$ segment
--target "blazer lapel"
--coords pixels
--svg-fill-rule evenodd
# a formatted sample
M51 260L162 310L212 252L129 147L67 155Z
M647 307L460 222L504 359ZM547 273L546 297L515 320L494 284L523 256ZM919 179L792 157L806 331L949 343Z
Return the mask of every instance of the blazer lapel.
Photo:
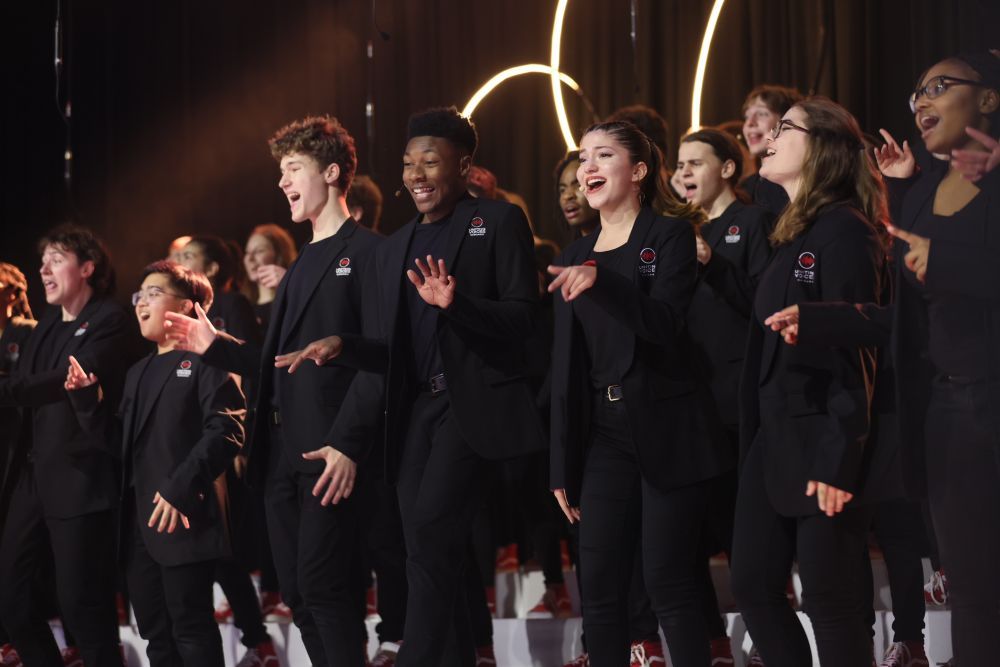
M793 267L799 256L812 228L810 228L790 244L788 254L779 262L772 262L770 270L780 271L779 275L785 275L783 303L787 303L789 290L793 281ZM762 381L769 373L778 348L782 342L782 338L778 333L767 332L764 337L764 347L761 362L761 377Z
M631 262L633 266L633 282L639 285L639 273L640 257L646 246L647 238L656 215L652 208L644 207L640 211L632 228L628 241L626 242L627 250L627 261Z
M164 364L157 367L154 373L147 375L146 371L153 357L152 355L143 370L142 376L139 380L144 384L149 385L156 393L152 400L145 402L142 413L135 413L133 436L138 437L141 433L164 388L176 370L177 366ZM184 353L180 359L180 363L194 356L192 353Z
M915 221L924 207L932 205L932 196L936 191L945 172L943 169L934 169L926 178L920 178L912 186L910 191L905 199L899 227L908 230L912 229Z
M53 349L57 351L53 357L58 367L63 357L68 355L79 346L79 342L85 338L90 324L90 320L99 309L100 303L92 299L82 310L71 326L65 328L60 334Z
M32 343L25 352L25 358L20 361L19 368L27 372L37 372L43 370L49 370L39 367L39 364L44 364L46 360L38 358L38 352L42 346L41 344L45 337L51 335L55 335L53 329L60 318L59 314L60 308L56 306L49 309L39 322L31 337Z
M123 395L127 397L131 397L125 407L125 413L121 415L123 422L122 460L128 465L128 455L135 431L136 407L135 398L137 394L138 385L155 354L147 356L144 360L140 361L141 367L128 375Z
M739 201L734 201L723 213L720 217L709 223L710 227L707 235L703 235L704 240L711 248L715 249L727 234L732 220L742 207ZM742 230L737 232L738 235Z
M456 260L462 243L478 208L475 197L468 196L458 202L452 214L452 219L448 231L448 243L444 259L449 272L454 276ZM487 225L490 221L485 221Z

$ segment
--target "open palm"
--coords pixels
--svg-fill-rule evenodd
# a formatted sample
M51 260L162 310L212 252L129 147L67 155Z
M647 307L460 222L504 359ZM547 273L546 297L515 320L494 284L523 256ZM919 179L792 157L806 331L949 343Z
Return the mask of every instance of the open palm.
M449 308L454 299L456 282L454 277L449 274L444 260L435 260L432 256L428 255L425 262L418 258L415 262L417 270L408 270L407 275L424 301L430 305L443 309Z

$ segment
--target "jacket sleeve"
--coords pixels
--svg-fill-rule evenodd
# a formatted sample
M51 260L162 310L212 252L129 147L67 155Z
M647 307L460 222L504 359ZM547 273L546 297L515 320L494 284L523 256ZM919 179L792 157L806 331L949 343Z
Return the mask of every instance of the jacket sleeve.
M205 352L202 358L204 362L219 369L245 377L255 377L262 361L263 350L260 345L247 341L241 340L225 332L218 332L215 340Z
M745 270L720 253L713 252L709 261L702 269L705 282L745 319L750 317L755 292L760 276L767 265L770 257L770 245L768 241L769 215L762 210L760 215L744 226L747 236L747 265Z
M887 346L890 341L892 326L892 308L873 303L857 304L842 302L812 302L799 304L799 327L798 344L803 345L834 346Z
M652 224L673 224L673 229L663 234L656 250L656 272L648 295L629 278L608 270L598 270L595 284L580 297L590 298L615 318L631 329L638 337L654 343L669 343L684 328L684 314L689 307L695 286L697 265L694 231L687 221L676 220L669 223L658 221Z
M463 294L461 284L457 285L453 302L449 308L439 311L447 320L486 337L505 340L526 338L535 328L538 305L538 281L534 258L533 241L529 225L523 211L518 206L510 206L500 224L496 225L495 255L494 262L496 277L497 300Z
M339 334L343 342L342 350L339 356L330 362L363 371L384 373L388 362L388 349L384 341L380 339L381 323L380 310L382 306L379 296L379 282L377 278L376 257L372 251L367 256L364 267L357 302L357 306L362 315L362 333L343 333Z
M172 472L159 490L161 495L182 513L188 516L196 515L200 503L213 497L213 482L223 473L243 445L244 437L245 399L234 379L227 373L205 367L199 370L197 391L202 413L202 434L187 456Z

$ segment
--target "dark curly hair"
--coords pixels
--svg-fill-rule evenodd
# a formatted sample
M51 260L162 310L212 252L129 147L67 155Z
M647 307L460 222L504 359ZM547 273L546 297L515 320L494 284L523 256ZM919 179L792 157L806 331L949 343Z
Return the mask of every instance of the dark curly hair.
M478 136L474 123L468 118L461 115L455 106L433 108L411 115L408 121L406 141L408 142L415 137L426 136L445 138L471 156L475 154L478 144Z
M171 260L160 260L147 265L142 272L140 281L153 274L157 274L166 276L171 287L178 292L181 296L201 305L206 312L211 306L214 298L214 293L211 283L205 275L191 270Z
M339 189L346 193L349 189L357 169L357 157L354 139L335 117L328 115L312 116L291 123L278 130L268 142L272 156L279 161L287 155L298 153L312 157L323 171L331 164L337 164L341 170L337 183Z
M90 229L70 223L66 223L56 227L44 235L38 242L38 253L43 254L48 246L54 246L63 251L74 253L80 263L92 261L95 269L87 281L96 296L101 297L113 295L116 284L116 275L106 246Z

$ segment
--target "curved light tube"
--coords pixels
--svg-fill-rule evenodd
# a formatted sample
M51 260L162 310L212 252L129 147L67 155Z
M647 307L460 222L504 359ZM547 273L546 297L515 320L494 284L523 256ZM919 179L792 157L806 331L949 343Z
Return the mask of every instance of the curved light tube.
M560 128L567 146L567 150L575 150L577 146L570 128L560 85L559 68L561 40L564 18L567 6L569 0L558 0L553 26L550 53L550 74L553 99Z
M479 88L469 100L461 112L463 116L470 117L478 106L495 88L508 79L526 74L539 74L550 75L551 69L548 65L532 63L509 68L495 75ZM579 84L567 74L559 72L557 79L578 93L580 89Z
M702 127L700 119L703 83L711 44L719 17L721 13L725 0L715 0L712 10L710 14L702 42L697 65L692 95L691 118L691 127L688 132L696 131Z

